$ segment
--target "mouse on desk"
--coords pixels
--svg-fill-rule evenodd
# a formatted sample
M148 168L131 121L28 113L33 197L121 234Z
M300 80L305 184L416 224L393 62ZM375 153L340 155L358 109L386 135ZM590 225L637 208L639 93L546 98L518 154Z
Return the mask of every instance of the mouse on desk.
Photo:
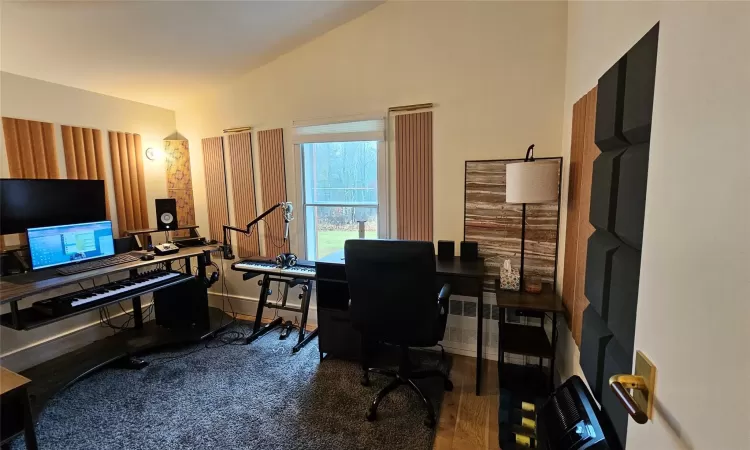
M149 253L145 253L147 254L142 255L140 259L144 261L149 261L154 259L155 258L153 254Z

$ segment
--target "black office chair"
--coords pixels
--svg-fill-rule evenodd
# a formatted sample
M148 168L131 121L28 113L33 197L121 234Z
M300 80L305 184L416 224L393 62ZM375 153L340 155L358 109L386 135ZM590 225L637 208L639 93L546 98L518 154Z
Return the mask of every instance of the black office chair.
M451 391L453 386L447 375L438 370L413 371L409 359L408 347L433 347L443 338L447 321L450 286L445 284L437 295L435 254L432 242L382 240L347 240L345 244L345 266L351 300L350 316L353 327L361 333L363 342L362 365L364 372L362 385L369 385L369 372L390 376L396 378L378 393L366 413L367 421L375 420L378 405L387 394L401 385L407 385L419 395L427 410L427 416L424 422L429 428L435 425L434 407L412 380L436 376L443 378L445 390ZM400 346L401 358L398 371L369 367L369 346L378 342Z

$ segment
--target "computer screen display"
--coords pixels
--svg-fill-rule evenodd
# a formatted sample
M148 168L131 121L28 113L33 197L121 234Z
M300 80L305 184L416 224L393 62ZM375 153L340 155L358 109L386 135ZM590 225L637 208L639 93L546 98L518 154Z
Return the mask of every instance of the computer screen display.
M100 180L27 179L0 179L0 235L25 233L27 229L33 228L103 221L107 219L106 214L104 181Z
M112 227L111 221L96 222L57 226L33 228L28 229L28 239L31 264L34 270L90 260L102 257L111 256L115 254Z

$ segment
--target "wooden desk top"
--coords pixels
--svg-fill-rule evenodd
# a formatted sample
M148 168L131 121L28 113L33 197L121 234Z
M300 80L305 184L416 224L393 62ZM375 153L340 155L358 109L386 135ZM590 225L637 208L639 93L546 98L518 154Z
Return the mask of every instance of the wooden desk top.
M28 378L22 376L0 366L0 395L4 395L6 393L16 389L31 382Z
M563 312L564 310L561 297L555 292L551 285L544 283L542 292L538 294L533 294L525 292L508 291L499 289L499 280L495 280L496 292L496 302L498 307L503 308L515 308L539 311L548 312Z
M218 246L214 245L181 248L178 253L162 256L155 256L154 260L144 261L140 260L66 276L57 275L54 268L0 278L0 304L8 303L49 290L97 277L108 275L174 260L201 255L204 250L218 251Z
M485 276L484 269L484 258L479 258L474 261L461 261L459 256L456 256L448 260L441 260L436 258L436 270L439 275L452 275L475 278L482 278ZM343 256L343 251L339 251L322 259L318 262L332 264L345 264Z
M483 278L485 274L484 258L479 258L474 261L462 261L459 256L456 256L451 259L446 260L436 259L436 269L438 274L445 275L455 275L476 278Z

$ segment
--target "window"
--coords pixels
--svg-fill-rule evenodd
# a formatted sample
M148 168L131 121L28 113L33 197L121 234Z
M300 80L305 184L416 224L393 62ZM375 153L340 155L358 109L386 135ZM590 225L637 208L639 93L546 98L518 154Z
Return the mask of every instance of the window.
M325 134L311 135L297 132L300 140L313 142L299 142L302 165L302 192L304 215L306 258L310 260L318 260L340 254L342 258L345 240L359 238L387 238L387 179L383 140L371 132L362 132L361 127L351 126L363 122L347 122L336 131L337 124L307 128L325 130ZM348 128L354 132L342 132Z

